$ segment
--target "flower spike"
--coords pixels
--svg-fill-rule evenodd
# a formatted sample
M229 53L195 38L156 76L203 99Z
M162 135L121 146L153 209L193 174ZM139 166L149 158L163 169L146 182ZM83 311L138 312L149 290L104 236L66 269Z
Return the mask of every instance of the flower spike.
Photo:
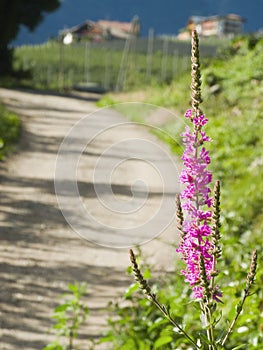
M191 76L192 78L192 82L191 86L192 92L191 98L192 96L192 107L194 111L196 116L202 115L202 111L201 111L199 106L202 102L201 89L201 74L200 70L199 51L199 41L198 36L196 30L192 30L192 45L191 58L192 66L191 64L192 70Z

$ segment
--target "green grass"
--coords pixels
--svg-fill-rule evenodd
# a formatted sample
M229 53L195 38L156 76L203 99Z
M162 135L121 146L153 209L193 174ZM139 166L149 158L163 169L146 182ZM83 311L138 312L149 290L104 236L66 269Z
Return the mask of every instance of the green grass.
M262 184L263 174L263 160L262 156L263 142L263 102L262 98L263 88L263 65L263 40L259 40L257 44L251 47L249 38L234 42L232 47L223 52L221 58L208 62L201 57L202 66L203 94L203 110L210 120L206 129L214 141L210 146L214 176L222 181L222 204L225 234L240 237L245 234L247 240L255 241L260 240L263 217L262 209L263 205L263 188ZM180 78L175 80L168 86L158 85L149 87L145 102L173 109L182 117L181 122L185 119L183 115L186 109L190 107L190 78L189 73L185 73ZM171 134L171 138L161 131L158 135L163 141L168 143L173 151L180 155L182 151L181 144L178 144L184 123L176 121L163 125L163 129ZM136 117L140 120L145 119L138 109ZM123 113L131 119L130 112L123 107ZM105 105L107 102L107 95L103 100ZM115 96L111 95L111 105ZM218 92L213 93L215 85Z
M263 40L259 40L256 46L250 48L249 39L240 39L240 48L226 53L220 58L210 63L204 62L203 67L203 110L209 119L207 131L214 141L210 146L214 176L222 181L222 207L225 220L224 226L227 235L235 235L239 237L246 235L247 239L256 244L257 239L262 242L261 236L263 221L263 188L262 184L263 174L263 160L262 156L263 142L263 102L262 98L263 88ZM185 110L190 107L190 77L185 75L167 87L152 88L151 97L145 101L158 105L175 109L183 116ZM163 127L177 139L180 132L173 122ZM164 140L168 142L173 150L181 155L181 147L173 142L171 137ZM215 95L211 87L218 84L218 91ZM237 47L234 42L233 47ZM175 129L177 134L173 134Z
M17 115L12 112L8 111L1 103L0 105L0 160L3 160L7 154L15 149L15 145L17 142L19 138L20 134L20 121Z
M121 103L114 105L114 109L120 113L127 116L132 122L139 123L143 123L146 117L152 113L153 113L156 107L150 104L129 102L127 103Z
M151 75L147 74L147 54L130 52L127 58L123 57L123 52L114 48L110 50L102 46L101 48L95 47L87 48L85 44L62 45L55 42L49 42L39 45L17 47L15 51L15 68L30 73L32 79L24 79L23 84L40 89L55 89L70 88L79 83L88 82L94 82L101 86L111 90L119 89L124 90L138 88L139 86L157 83L165 84L171 82L172 78L175 74L179 77L183 72L189 69L189 61L184 57L177 57L175 62L174 56L168 54L167 58L166 69L162 68L163 63L162 52L158 51L153 55L152 60ZM120 72L122 66L123 68L122 74Z
M18 81L11 81L11 83L38 89L44 89L61 90L70 89L77 84L90 82L95 83L107 90L112 91L126 91L154 85L163 85L170 84L174 78L178 79L184 72L189 71L190 64L189 60L190 50L190 43L186 43L178 41L177 43L169 42L165 54L164 43L161 39L155 38L153 47L154 51L152 55L147 54L148 46L148 42L147 38L140 38L136 42L125 43L125 41L97 43L87 43L83 42L66 45L51 40L41 45L28 45L15 48L15 62L14 67L20 78ZM204 55L209 56L214 55L216 48L224 47L227 41L221 39L216 41L204 40L201 44L201 50ZM122 49L126 46L128 52ZM10 81L3 82L8 85Z

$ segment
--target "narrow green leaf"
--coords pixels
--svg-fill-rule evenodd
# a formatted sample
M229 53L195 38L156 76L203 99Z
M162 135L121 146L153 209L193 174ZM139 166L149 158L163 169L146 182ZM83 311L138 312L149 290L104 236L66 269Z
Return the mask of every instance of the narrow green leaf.
M63 304L62 304L55 308L54 311L56 313L62 312L67 310L69 306L69 303L65 303Z
M72 284L68 284L68 288L72 293L73 291L73 293L77 291L78 287L77 285Z
M132 267L130 266L128 266L126 270L126 271L130 276L132 273Z
M210 342L207 337L207 335L203 333L199 333L199 336L202 344L210 344Z
M110 336L106 336L99 339L98 343L100 344L109 342L113 342L114 340L114 336L112 335L108 335Z
M242 308L242 304L240 301L236 306L236 312L241 312Z
M154 349L157 349L163 346L164 345L171 343L173 339L171 336L163 336L156 340L154 344Z
M148 327L148 331L149 333L153 331L155 329L159 327L164 324L167 324L168 321L165 319L161 317L157 319L156 319L150 327Z
M126 298L131 296L133 293L139 289L139 286L137 282L132 284L131 284L129 288L126 290L125 295Z
M244 347L247 347L248 344L243 344L239 345L236 347L231 350L236 350L240 349Z
M143 274L144 279L150 279L151 277L151 273L149 269L146 269Z
M83 310L86 316L89 314L89 310L88 307L83 307Z

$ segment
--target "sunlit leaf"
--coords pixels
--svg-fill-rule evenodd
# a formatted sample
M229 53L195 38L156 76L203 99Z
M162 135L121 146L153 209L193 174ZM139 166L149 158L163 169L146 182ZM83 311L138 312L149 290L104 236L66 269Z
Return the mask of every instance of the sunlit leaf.
M154 349L158 349L164 345L171 343L173 339L171 336L163 336L161 337L155 341L154 345Z

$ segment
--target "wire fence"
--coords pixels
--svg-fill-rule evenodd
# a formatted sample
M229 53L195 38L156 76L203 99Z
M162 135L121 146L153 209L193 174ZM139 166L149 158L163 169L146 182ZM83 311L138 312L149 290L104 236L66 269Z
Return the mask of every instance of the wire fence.
M155 38L149 31L149 38L138 38L134 37L126 40L107 41L98 43L94 42L83 42L66 45L61 42L49 42L42 45L27 46L23 46L16 48L16 53L17 61L22 69L31 73L31 81L32 85L42 88L61 89L65 89L74 87L79 89L108 90L116 90L120 91L129 89L135 86L143 86L153 82L160 83L168 83L173 79L177 78L190 68L190 43L180 42L173 42L166 39ZM216 55L216 47L211 45L201 46L202 57L211 57Z

